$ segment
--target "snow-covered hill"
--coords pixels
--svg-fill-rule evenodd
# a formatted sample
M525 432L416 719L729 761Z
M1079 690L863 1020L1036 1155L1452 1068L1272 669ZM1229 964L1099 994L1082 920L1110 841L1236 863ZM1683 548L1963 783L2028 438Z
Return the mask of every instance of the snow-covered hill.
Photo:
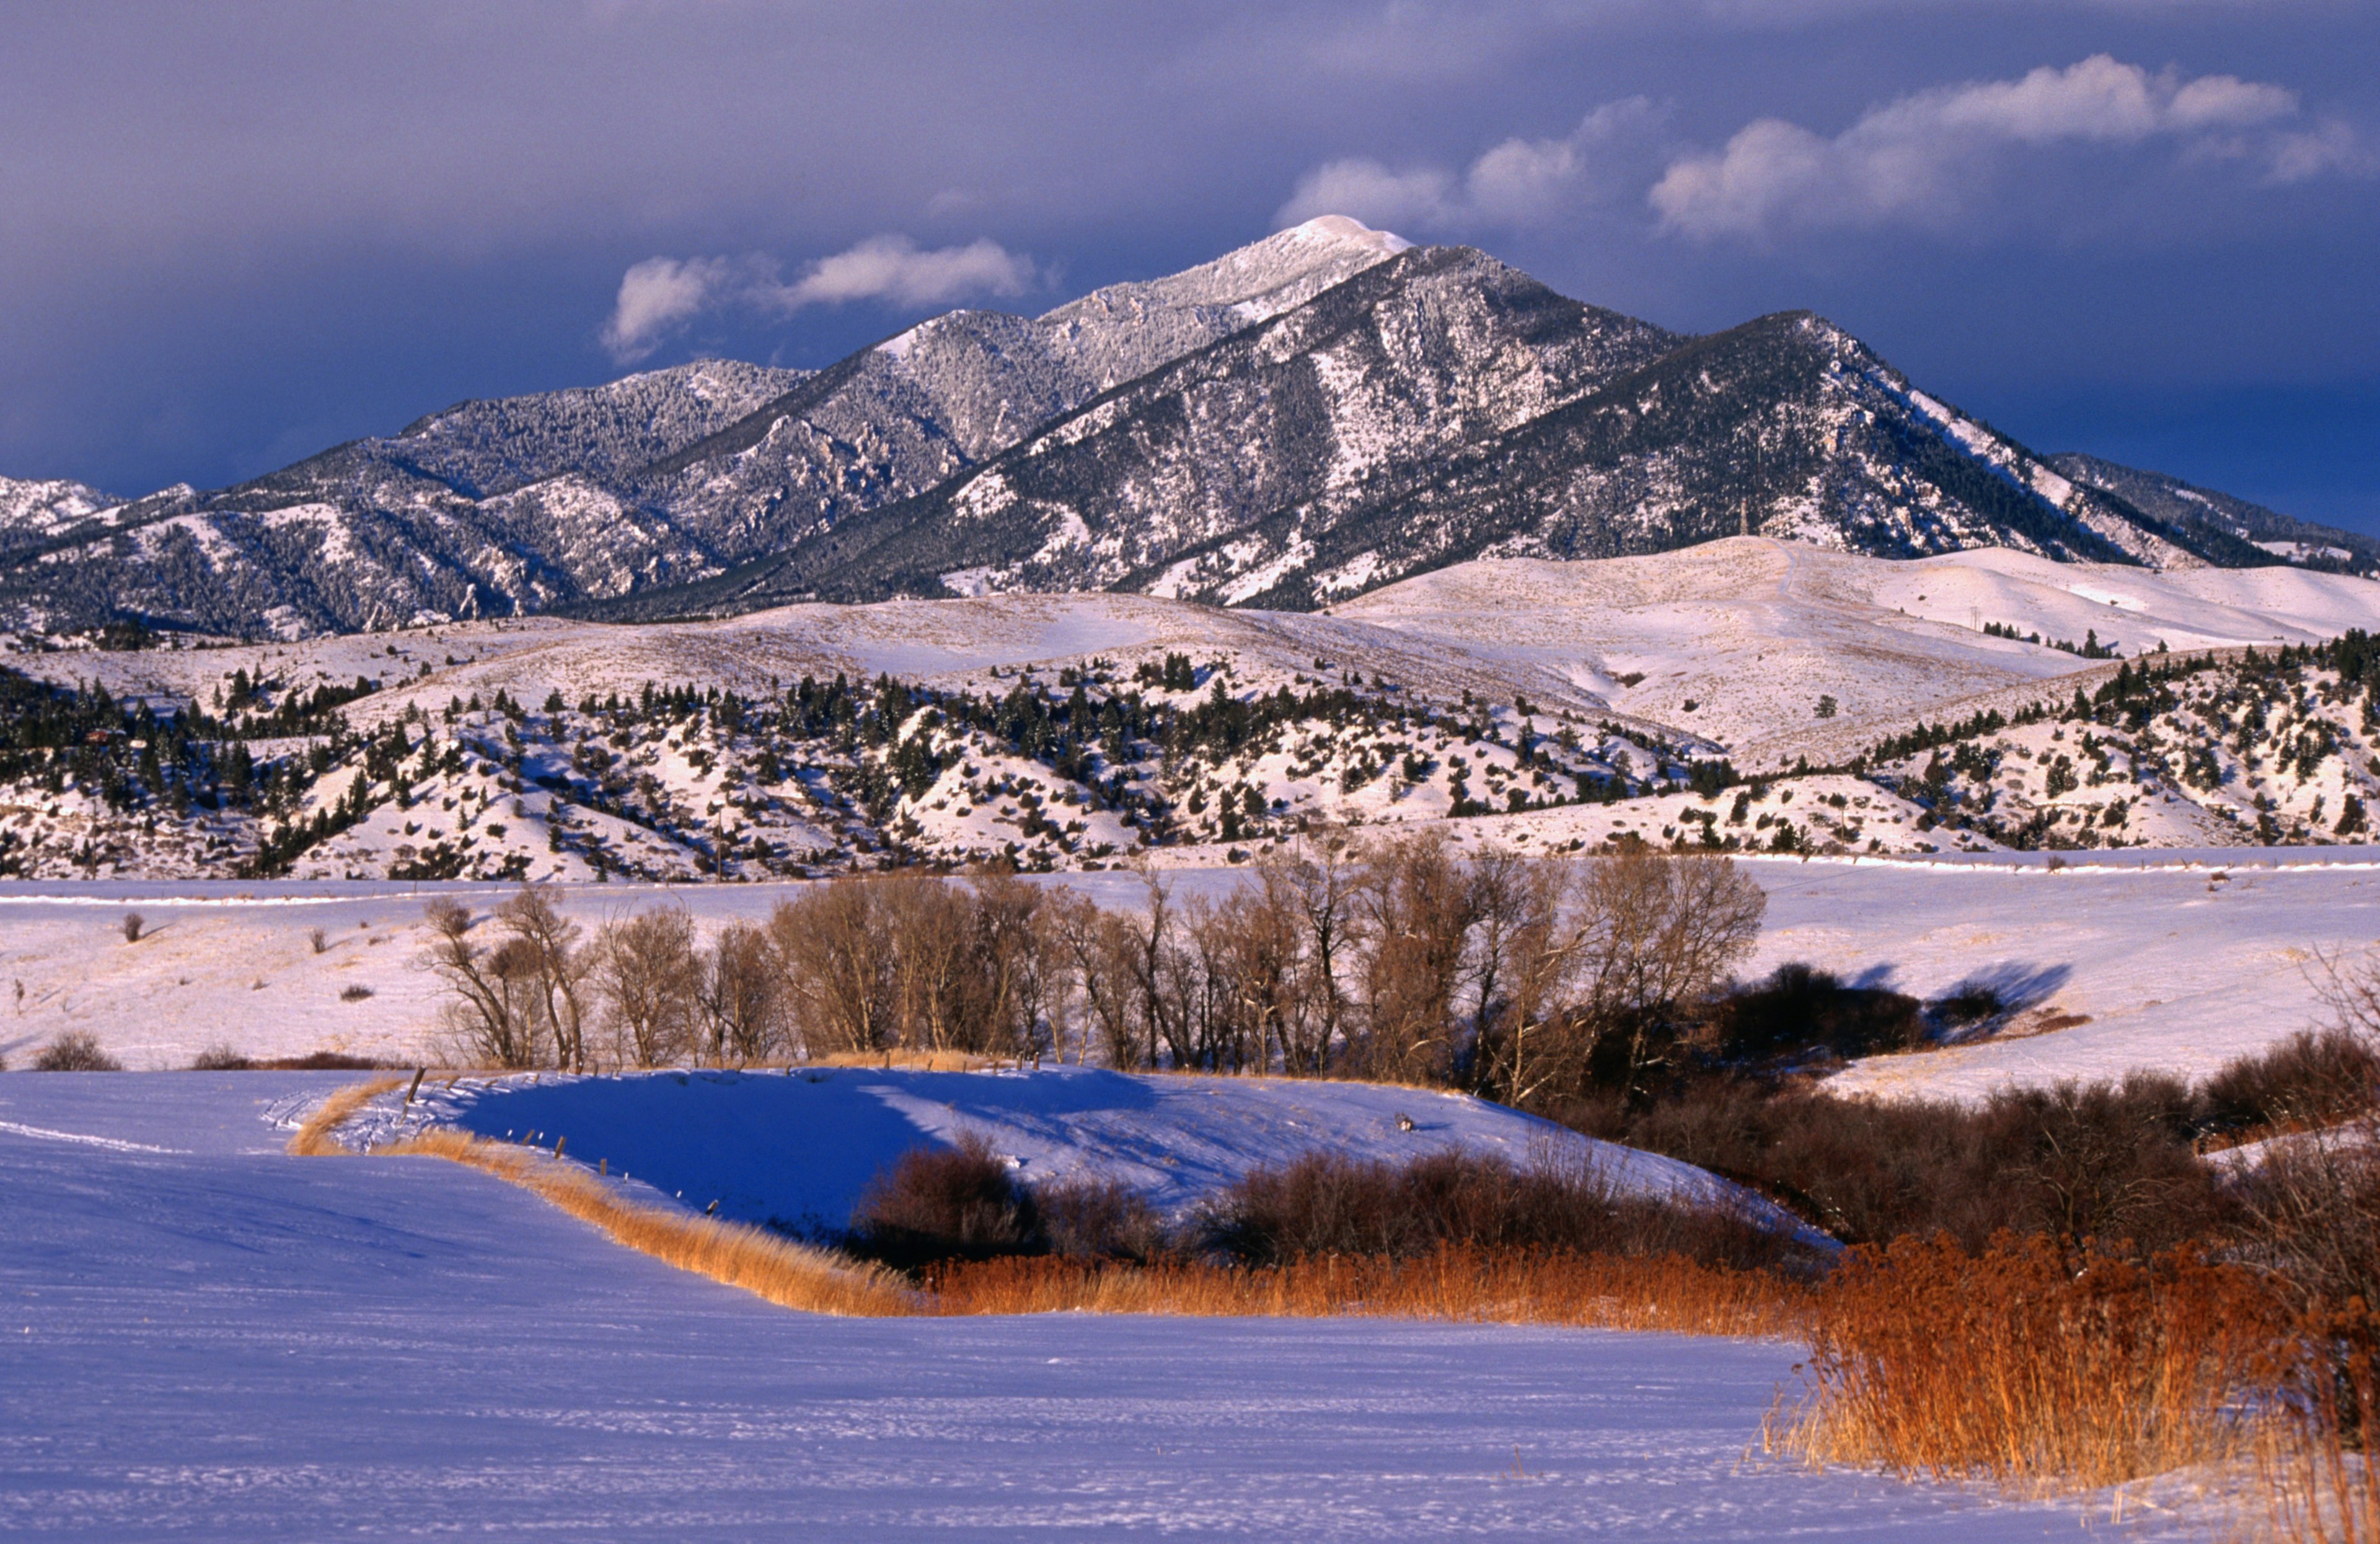
M1652 557L1568 564L1512 560L1458 565L1318 613L1264 613L1111 593L785 607L717 622L618 626L541 618L232 648L18 654L5 706L16 751L0 751L0 874L771 877L911 859L1093 868L1140 850L1253 851L1316 819L1363 824L1446 821L1488 840L1575 850L1619 838L1815 851L2363 841L2380 782L2369 648L2350 642L2296 653L2380 614L2380 583L2331 574L2069 565L1996 549L1903 564L1741 537Z

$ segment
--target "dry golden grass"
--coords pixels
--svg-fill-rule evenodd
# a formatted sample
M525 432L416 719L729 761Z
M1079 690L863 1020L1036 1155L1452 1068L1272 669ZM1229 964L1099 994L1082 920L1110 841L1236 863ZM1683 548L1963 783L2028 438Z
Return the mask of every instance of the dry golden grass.
M384 1077L337 1090L310 1114L288 1142L286 1150L297 1156L327 1156L346 1154L351 1151L334 1139L334 1131L372 1098L404 1086L409 1079L403 1077Z
M439 1128L375 1150L382 1155L437 1157L464 1164L526 1188L565 1212L595 1225L614 1241L683 1270L747 1291L780 1306L811 1312L856 1317L880 1317L917 1312L914 1296L887 1273L778 1236L757 1227L635 1204L582 1169L529 1149Z
M2189 1466L2230 1465L2246 1459L2259 1433L2247 1412L2265 1408L2282 1373L2287 1315L2266 1281L2185 1251L2145 1260L2104 1254L2071 1259L2046 1240L2003 1237L1976 1256L1943 1236L1852 1251L1815 1296L1807 1400L1773 1444L1814 1462L1880 1466L1906 1477L1988 1479L2022 1490L2095 1489Z
M926 1311L950 1316L1077 1311L1217 1317L1371 1317L1473 1323L1544 1324L1742 1337L1792 1337L1807 1330L1811 1290L1775 1274L1705 1267L1677 1257L1626 1258L1481 1249L1456 1246L1406 1261L1366 1257L1307 1258L1275 1267L1237 1268L1191 1262L1122 1265L1040 1257L1006 1258L946 1267L929 1274Z
M853 1068L899 1068L935 1072L975 1071L1013 1064L1013 1060L1002 1060L962 1052L896 1049L868 1052L842 1052L813 1058L798 1065Z

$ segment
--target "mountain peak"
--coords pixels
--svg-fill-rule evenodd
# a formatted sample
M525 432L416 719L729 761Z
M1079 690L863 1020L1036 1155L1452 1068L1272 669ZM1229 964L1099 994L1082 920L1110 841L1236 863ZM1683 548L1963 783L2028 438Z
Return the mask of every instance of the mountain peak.
M1138 317L1152 311L1234 309L1244 323L1262 321L1304 303L1324 290L1412 247L1412 243L1344 216L1326 215L1286 229L1169 276L1107 286L1044 314L1043 322L1060 327Z
M1389 256L1408 249L1415 244L1391 232L1373 229L1346 215L1327 214L1313 218L1278 233L1279 237L1316 243L1351 244L1366 247Z

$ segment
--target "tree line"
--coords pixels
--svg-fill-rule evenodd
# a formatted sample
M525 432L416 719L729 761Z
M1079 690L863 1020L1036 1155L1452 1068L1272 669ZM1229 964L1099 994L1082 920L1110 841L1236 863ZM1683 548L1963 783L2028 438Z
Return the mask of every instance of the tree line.
M1605 857L1530 859L1499 850L1467 856L1430 831L1359 845L1336 833L1263 856L1227 895L1183 894L1144 868L1136 904L1104 907L1082 894L994 870L956 879L916 870L835 879L778 903L762 921L731 920L706 940L685 907L663 904L586 928L563 915L550 888L529 885L480 918L459 898L431 901L429 964L445 985L444 1021L457 1058L476 1064L584 1071L696 1062L727 1065L890 1052L953 1052L1014 1059L1044 1057L1123 1068L1352 1076L1460 1088L1518 1104L1551 1104L1597 1088L1641 1100L1693 1038L1714 994L1756 942L1767 897L1726 858L1633 849Z

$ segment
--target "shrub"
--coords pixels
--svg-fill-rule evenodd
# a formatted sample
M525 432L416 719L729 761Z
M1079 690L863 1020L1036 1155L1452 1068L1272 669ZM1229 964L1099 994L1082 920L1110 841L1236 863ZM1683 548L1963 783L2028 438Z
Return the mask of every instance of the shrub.
M1954 987L1947 993L1927 1004L1932 1016L1946 1028L1961 1028L1996 1018L2008 1011L2010 1005L1998 990L1987 984L1966 982Z
M278 1058L253 1064L260 1070L292 1071L386 1070L412 1064L329 1051L318 1051L303 1056Z
M123 1070L123 1064L102 1049L94 1036L88 1031L75 1030L60 1036L42 1050L32 1064L35 1070L56 1072L115 1072Z
M200 1052L191 1064L191 1071L249 1071L254 1064L245 1054L225 1042L217 1042Z
M371 987L359 983L352 983L342 989L339 995L342 1002L357 1002L370 999L374 994L374 991Z
M1765 980L1734 989L1714 1006L1708 1031L1711 1051L1725 1060L1765 1060L1819 1052L1835 1057L1850 1058L1915 1048L1925 1039L1925 1026L1916 999L1886 989L1846 986L1834 974L1803 962L1781 964Z
M1164 1222L1142 1195L1119 1181L1086 1178L1036 1185L1030 1193L1048 1252L1067 1258L1146 1261L1166 1254L1170 1242Z
M1677 1255L1706 1264L1751 1269L1802 1263L1793 1242L1751 1218L1720 1210L1619 1195L1597 1164L1548 1160L1518 1169L1495 1158L1449 1151L1398 1164L1312 1152L1281 1168L1255 1170L1243 1177L1206 1209L1204 1244L1246 1264L1271 1265L1303 1258L1341 1255L1410 1259L1447 1246L1635 1257Z
M142 916L137 912L130 912L124 917L121 923L122 932L127 943L135 943L141 938L144 922Z
M2210 1133L2235 1137L2269 1130L2326 1126L2372 1110L2380 1078L2380 1050L2370 1040L2341 1027L2301 1032L2261 1054L2239 1059L2228 1064L2204 1084L2202 1124Z
M328 946L328 939L325 930L320 927L310 929L307 936L313 954L320 954L325 952Z
M1576 1128L1695 1163L1763 1191L1846 1242L1860 1243L1946 1232L1965 1247L1981 1250L1997 1233L2131 1238L2150 1248L2168 1248L2226 1226L2233 1205L2192 1147L2196 1101L2192 1089L2172 1078L2138 1074L2120 1084L2065 1085L2046 1090L2005 1090L1978 1105L1840 1099L1800 1087L1776 1090L1742 1077L1699 1078L1648 1110L1632 1113L1616 1102L1572 1104L1558 1113Z
M854 1211L849 1242L860 1255L908 1270L939 1260L989 1258L1000 1255L1041 1252L1040 1225L1031 1193L1016 1183L1008 1165L979 1134L963 1134L953 1149L913 1149L872 1181Z

